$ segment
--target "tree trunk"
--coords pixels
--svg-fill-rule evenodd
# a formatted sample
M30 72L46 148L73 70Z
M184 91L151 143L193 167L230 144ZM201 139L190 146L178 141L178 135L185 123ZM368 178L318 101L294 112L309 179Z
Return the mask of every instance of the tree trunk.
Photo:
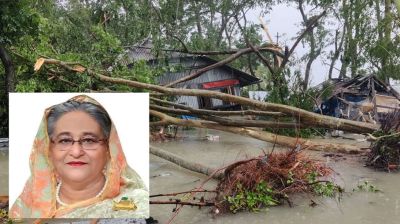
M5 45L0 45L0 58L5 69L5 89L4 89L6 93L5 96L7 96L9 92L14 92L15 88L15 69L12 60L4 46Z
M200 10L201 10L196 3L197 2L194 2L195 12L196 24L197 30L199 37L201 37L202 39L203 35L201 23L201 21Z
M356 146L352 145L339 144L319 142L298 138L277 135L269 132L256 130L254 129L225 126L218 124L214 124L209 122L205 122L193 120L184 120L175 118L154 110L150 110L150 114L159 118L164 122L180 126L187 126L201 128L206 128L218 130L228 132L258 139L264 141L273 143L290 148L297 148L300 146L301 149L307 149L311 150L331 152L352 153L357 153L361 152L360 148Z
M351 77L355 77L357 75L359 67L358 62L358 53L357 55L359 40L358 40L360 29L360 14L361 16L360 7L360 0L355 0L355 4L349 7L353 7L351 15L352 21L352 29L349 29L350 32L347 32L351 34L354 32L354 36L351 35L351 39L349 42L349 53L350 65Z
M334 66L336 62L339 57L340 53L342 50L345 37L346 27L347 26L343 26L342 34L340 40L339 45L337 42L339 37L338 37L340 33L338 29L336 32L335 39L335 49L331 62L328 74L328 78L331 79L332 79L332 77Z
M308 39L310 49L309 56L309 58L306 65L305 74L304 80L302 84L303 91L306 91L308 87L309 80L311 69L312 64L317 57L318 55L316 50L316 46L314 34L313 29L308 32L309 41ZM310 22L305 13L303 7L303 0L300 0L298 1L299 5L299 9L304 23L306 27Z
M352 34L353 30L352 25L352 7L351 3L350 5L347 4L347 0L343 0L342 3L344 26L346 26L346 30L345 45L342 56L340 59L342 64L341 67L339 77L341 79L346 77L347 69L350 63L350 58L349 49L350 43L352 40Z
M167 95L177 95L196 96L209 97L246 106L264 111L280 112L299 119L299 122L305 122L316 127L336 129L357 133L370 133L380 129L378 125L331 117L318 114L298 108L286 105L258 101L243 97L208 90L192 89L185 89L169 88L161 86L145 83L119 78L115 78L103 75L92 70L80 66L79 70L71 66L74 64L53 59L44 59L43 64L52 64L57 65L71 72L75 72L80 73L84 71L89 75L94 77L102 81L117 84L125 85L136 88L152 90Z
M210 176L216 169L208 167L204 165L194 162L187 161L187 160L180 157L174 154L159 148L152 146L150 146L150 153L173 163L177 165L192 171L195 172L203 174L207 176ZM222 179L223 175L223 172L219 172L213 175L213 177L217 179Z
M392 24L393 20L392 11L391 13L392 0L385 0L385 8L384 15L385 13L384 24L384 47L389 47L391 42ZM382 55L382 73L384 76L384 80L386 84L389 84L389 80L388 69L390 56L386 53Z
M311 69L312 64L316 58L317 56L315 49L315 39L313 35L313 31L312 31L309 33L310 37L310 49L309 58L306 65L305 76L303 83L303 91L306 91L308 87L309 80Z

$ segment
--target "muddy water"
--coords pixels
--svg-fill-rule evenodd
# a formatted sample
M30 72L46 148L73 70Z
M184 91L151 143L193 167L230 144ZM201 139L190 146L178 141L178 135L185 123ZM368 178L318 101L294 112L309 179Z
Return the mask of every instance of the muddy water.
M0 151L0 195L8 195L8 188L9 190L8 183L8 168L9 164L8 161L8 152L5 148L1 148Z
M346 191L341 200L320 197L312 198L318 205L314 207L309 207L310 201L309 196L296 196L293 208L286 205L271 208L267 211L261 211L257 213L242 212L235 215L222 215L215 217L209 213L209 208L191 208L186 206L173 221L175 223L264 223L285 224L294 223L298 224L307 223L322 223L326 224L335 223L358 223L373 224L380 223L391 224L400 223L400 173L386 173L372 170L363 166L363 159L359 156L352 156L346 155L344 159L335 160L324 157L318 152L309 152L310 156L317 158L325 162L338 173L334 178L337 183L344 187ZM193 161L214 167L219 167L238 159L260 154L263 149L271 149L273 145L249 138L215 131L211 131L207 133L221 136L219 141L210 141L200 140L197 131L184 132L185 137L182 141L153 144L152 145L159 147ZM151 154L150 159L150 186L151 194L185 191L197 186L207 177L187 170ZM171 216L174 205L151 205L151 215L161 223L165 223ZM351 191L366 180L373 185L383 191L378 193ZM324 139L323 141L333 141L364 145L367 143L341 139ZM216 181L209 183L205 188L211 189L215 188ZM168 200L168 198L157 198L161 200Z

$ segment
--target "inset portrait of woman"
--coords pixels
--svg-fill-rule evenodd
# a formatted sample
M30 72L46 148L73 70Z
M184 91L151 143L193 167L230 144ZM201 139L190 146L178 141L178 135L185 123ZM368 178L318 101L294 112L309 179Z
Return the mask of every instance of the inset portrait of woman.
M45 111L34 141L29 160L30 170L30 175L19 197L15 201L10 210L9 217L15 219L30 218L149 218L149 199L148 189L142 179L146 180L148 186L148 177L141 178L136 171L128 165L127 158L147 155L140 160L147 159L147 164L141 165L148 167L148 145L136 144L135 148L124 149L136 153L131 153L126 157L114 123L105 108L93 98L86 95L77 95L64 102L48 107ZM12 119L10 119L10 164L14 162L11 158L18 148L11 147L15 136L11 135L12 129ZM123 100L123 94L108 94L108 100ZM15 94L18 96L10 95L10 113L13 113L12 101L15 97L21 99L21 95ZM148 119L148 109L139 113L147 117L141 119ZM10 179L17 178L14 174L10 167ZM134 123L130 123L131 128L141 128ZM142 94L143 98L148 101L148 94ZM103 98L103 94L97 94L98 98ZM12 185L10 180L10 189L14 189ZM132 98L132 106L136 103ZM29 111L24 112L29 116ZM137 136L131 136L132 140ZM126 107L118 110L127 109Z

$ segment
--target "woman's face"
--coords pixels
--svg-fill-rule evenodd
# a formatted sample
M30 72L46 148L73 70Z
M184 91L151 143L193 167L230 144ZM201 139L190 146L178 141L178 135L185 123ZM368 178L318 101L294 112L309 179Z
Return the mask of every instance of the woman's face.
M100 126L95 119L85 112L81 111L74 111L66 113L59 118L55 124L54 131L51 137L50 151L49 155L52 162L59 177L64 181L79 183L90 182L96 180L103 175L102 172L107 162L109 155L106 141Z

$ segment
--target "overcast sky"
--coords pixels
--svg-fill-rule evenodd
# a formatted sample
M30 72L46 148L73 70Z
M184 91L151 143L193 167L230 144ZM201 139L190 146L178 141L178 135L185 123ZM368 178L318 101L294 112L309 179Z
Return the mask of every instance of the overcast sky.
M269 14L263 16L263 18L266 23L268 27L269 32L272 37L274 42L276 41L277 32L279 35L279 43L282 47L287 46L290 48L294 42L293 38L296 38L301 28L300 23L302 20L300 12L294 5L288 6L285 4L280 4L282 5L275 6ZM328 79L329 66L323 64L319 57L318 59L314 61L312 65L310 78L311 86L314 86ZM262 9L255 9L248 12L247 19L252 22L256 24L260 24L259 17ZM308 50L308 46L306 44L304 49L302 43L300 43L295 50L294 54L298 57L300 57L305 54ZM301 64L297 65L293 68L301 70L304 74L306 62ZM263 36L264 40L268 40L267 39L265 32L260 29L260 32ZM340 69L340 61L337 61L335 67ZM337 77L338 71L334 70L333 77Z

